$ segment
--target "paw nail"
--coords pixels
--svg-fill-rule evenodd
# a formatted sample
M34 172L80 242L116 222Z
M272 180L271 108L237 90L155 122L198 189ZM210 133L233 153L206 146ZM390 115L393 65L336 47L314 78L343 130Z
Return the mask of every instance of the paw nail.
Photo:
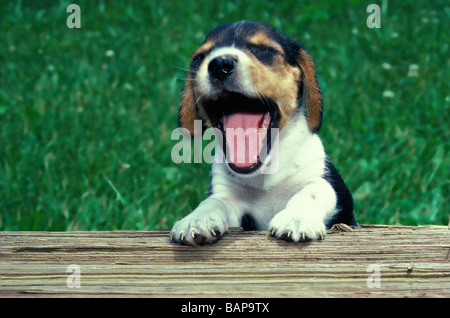
M281 239L282 239L288 242L293 242L293 240L290 236L289 234L284 233L283 235L282 233Z
M211 237L212 243L216 243L220 238L221 234L221 232L217 229L213 230L210 230L210 231L212 235Z

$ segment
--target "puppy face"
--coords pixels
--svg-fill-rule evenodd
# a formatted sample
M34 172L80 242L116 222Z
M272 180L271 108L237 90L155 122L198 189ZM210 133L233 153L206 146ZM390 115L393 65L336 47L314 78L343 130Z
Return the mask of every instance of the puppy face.
M212 31L201 46L195 52L192 57L179 110L179 124L194 134L194 119L201 119L205 123L221 130L224 142L223 147L226 154L229 167L237 173L250 173L256 171L261 165L261 151L270 152L270 128L279 128L281 131L286 124L301 107L302 99L305 106L308 125L311 132L316 132L320 127L322 116L322 95L318 85L312 60L300 44L288 38L280 32L262 23L247 21L242 21L221 26Z

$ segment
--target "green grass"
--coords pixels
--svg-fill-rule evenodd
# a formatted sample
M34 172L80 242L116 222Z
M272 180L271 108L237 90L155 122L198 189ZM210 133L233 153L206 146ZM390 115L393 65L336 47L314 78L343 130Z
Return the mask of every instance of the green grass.
M209 166L205 164L174 164L170 157L171 148L177 143L169 138L176 125L177 106L183 86L183 77L191 54L212 28L223 23L244 19L263 21L273 25L306 45L315 59L325 101L325 118L320 134L331 159L343 175L355 198L357 219L360 223L447 224L449 220L449 88L449 22L450 8L447 1L385 1L380 30L366 27L366 5L380 1L257 1L76 1L81 7L82 29L66 28L66 6L74 1L1 1L0 9L0 230L139 230L171 227L174 221L189 212L205 197L209 178ZM411 64L419 65L418 77L407 76Z

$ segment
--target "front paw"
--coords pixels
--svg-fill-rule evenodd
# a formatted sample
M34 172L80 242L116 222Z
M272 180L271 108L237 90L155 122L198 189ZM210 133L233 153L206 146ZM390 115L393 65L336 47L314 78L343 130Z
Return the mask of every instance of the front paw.
M283 210L273 217L269 226L271 236L290 242L303 242L311 240L322 240L326 234L326 228L323 220L314 215L309 215L301 214L296 211Z
M228 225L220 216L216 215L212 212L198 213L193 212L181 220L175 223L170 233L171 242L186 245L200 245L216 243L228 230Z

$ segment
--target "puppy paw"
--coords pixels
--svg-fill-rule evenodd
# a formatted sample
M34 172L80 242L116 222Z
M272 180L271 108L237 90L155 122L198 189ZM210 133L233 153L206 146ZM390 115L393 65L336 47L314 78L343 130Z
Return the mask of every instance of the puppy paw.
M323 220L313 215L307 215L301 214L296 211L283 210L273 217L269 225L269 228L271 236L290 242L305 242L311 240L322 240L326 234L326 228Z
M200 245L216 243L228 230L228 226L221 216L216 213L210 212L204 213L191 213L181 220L175 223L170 233L170 238L171 242L186 245Z

